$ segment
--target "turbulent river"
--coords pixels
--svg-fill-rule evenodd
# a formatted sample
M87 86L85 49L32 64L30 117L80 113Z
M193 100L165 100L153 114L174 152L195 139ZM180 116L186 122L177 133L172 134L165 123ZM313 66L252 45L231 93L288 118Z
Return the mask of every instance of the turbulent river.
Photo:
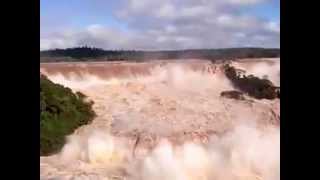
M228 99L220 96L221 91L234 90L234 88L221 70L222 64L196 60L189 61L155 61L144 63L67 63L41 64L41 72L54 82L61 84L75 91L80 91L94 101L94 110L98 114L91 124L81 127L68 137L68 141L61 152L55 155L40 158L40 179L71 179L110 180L114 179L145 180L246 180L252 179L271 180L280 179L280 100L257 100L246 96L246 100ZM254 75L270 79L275 84L280 86L280 59L263 59L231 62L237 67L241 68Z

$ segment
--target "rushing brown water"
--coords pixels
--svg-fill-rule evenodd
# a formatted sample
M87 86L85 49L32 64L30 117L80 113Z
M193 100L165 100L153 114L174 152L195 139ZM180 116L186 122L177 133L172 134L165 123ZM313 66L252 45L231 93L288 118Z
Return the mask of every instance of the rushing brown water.
M175 62L157 61L145 63L71 63L41 64L40 71L48 76L52 81L65 85L75 91L81 91L95 102L94 109L98 116L91 124L77 129L69 138L68 142L59 154L40 158L41 179L101 179L184 180L188 179L213 180L263 179L270 180L280 179L280 160L279 156L280 144L279 124L280 120L280 100L256 100L249 97L242 101L220 97L221 91L234 89L221 70L221 64L213 64L208 61ZM276 84L280 84L279 69L279 60L259 60L250 62L238 61L233 64L259 76L266 76Z

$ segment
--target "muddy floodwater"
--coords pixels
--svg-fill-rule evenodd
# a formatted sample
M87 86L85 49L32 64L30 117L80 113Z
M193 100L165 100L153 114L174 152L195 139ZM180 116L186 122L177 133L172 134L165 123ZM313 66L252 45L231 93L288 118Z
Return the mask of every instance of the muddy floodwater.
M246 96L244 100L229 99L220 96L221 91L235 90L231 83L225 76L222 70L222 64L201 60L191 60L187 61L153 61L141 63L120 62L108 63L104 62L94 63L46 63L40 65L40 72L46 75L50 80L70 88L74 91L80 91L95 103L93 107L97 115L91 124L81 127L68 137L68 142L60 153L46 157L40 157L41 179L92 179L173 180L247 180L254 179L273 180L280 179L280 99L270 100L259 100ZM280 86L280 59L248 59L232 62L234 66L244 69L248 73L271 80L275 85Z

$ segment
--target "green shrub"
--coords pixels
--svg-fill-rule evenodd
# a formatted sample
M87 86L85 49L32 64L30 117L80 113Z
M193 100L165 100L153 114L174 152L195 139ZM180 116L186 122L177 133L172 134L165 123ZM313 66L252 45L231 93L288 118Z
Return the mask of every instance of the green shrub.
M247 76L243 75L242 76L238 73L242 71L240 70L239 70L227 64L224 68L226 76L232 83L235 87L236 88L242 91L255 98L260 99L271 99L280 98L280 88L273 85L273 83L267 79L261 79L252 75Z
M74 130L80 126L87 124L91 122L95 115L94 111L92 110L92 106L93 102L86 102L85 100L86 96L79 92L73 93L71 89L52 82L43 75L41 75L40 78L40 155L49 155L58 152L63 146L65 142L65 136L71 134Z

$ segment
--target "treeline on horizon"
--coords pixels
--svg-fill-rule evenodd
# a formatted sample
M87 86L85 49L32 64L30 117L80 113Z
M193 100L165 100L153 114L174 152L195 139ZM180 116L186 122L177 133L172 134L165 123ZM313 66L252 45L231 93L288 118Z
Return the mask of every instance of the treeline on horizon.
M274 48L236 48L214 49L201 49L179 50L153 51L147 51L125 50L106 50L98 48L86 47L79 47L63 49L56 49L50 50L40 51L40 62L63 61L89 61L93 60L98 61L116 61L127 60L140 61L154 59L201 59L218 60L238 58L269 58L280 57L280 49Z

